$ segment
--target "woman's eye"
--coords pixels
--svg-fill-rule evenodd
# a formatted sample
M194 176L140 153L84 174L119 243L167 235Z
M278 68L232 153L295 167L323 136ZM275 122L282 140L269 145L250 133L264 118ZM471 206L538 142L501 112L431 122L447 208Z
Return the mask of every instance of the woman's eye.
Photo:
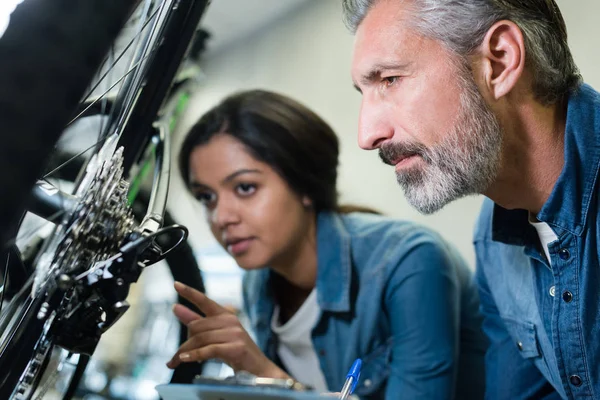
M252 194L256 191L256 185L252 184L242 183L236 186L236 189L237 193L243 196L248 196Z
M213 193L205 192L195 193L195 198L202 203L206 205L210 205L211 204L216 200L216 195Z

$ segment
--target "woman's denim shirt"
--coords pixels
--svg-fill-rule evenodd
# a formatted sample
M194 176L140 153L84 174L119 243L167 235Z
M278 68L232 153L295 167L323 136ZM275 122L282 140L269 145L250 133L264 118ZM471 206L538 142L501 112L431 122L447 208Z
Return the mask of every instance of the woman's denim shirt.
M356 358L362 358L363 368L355 393L362 398L409 399L481 399L484 391L484 355L488 343L481 330L478 295L470 271L456 251L432 231L413 223L362 213L340 214L323 212L318 215L317 234L318 268L316 286L321 316L312 333L313 341L329 390L340 391L348 370ZM274 307L274 299L270 284L271 270L266 268L246 273L243 284L245 308L259 346L270 359L278 361L276 336L271 332L270 323Z

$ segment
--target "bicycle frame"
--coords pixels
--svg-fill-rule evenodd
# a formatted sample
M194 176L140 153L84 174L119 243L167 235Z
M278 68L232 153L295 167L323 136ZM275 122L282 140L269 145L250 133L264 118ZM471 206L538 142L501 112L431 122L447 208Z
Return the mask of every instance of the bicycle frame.
M154 32L147 46L154 46L159 38L163 38L155 51L153 58L161 61L152 63L152 67L146 70L144 84L137 97L130 100L135 103L131 113L120 118L124 127L119 145L125 146L124 160L125 172L138 160L149 138L148 131L154 121L154 116L158 114L170 89L172 82L196 30L196 26L210 0L169 0L176 11L167 16L159 15L166 20L163 29L158 32ZM146 132L145 136L139 132Z

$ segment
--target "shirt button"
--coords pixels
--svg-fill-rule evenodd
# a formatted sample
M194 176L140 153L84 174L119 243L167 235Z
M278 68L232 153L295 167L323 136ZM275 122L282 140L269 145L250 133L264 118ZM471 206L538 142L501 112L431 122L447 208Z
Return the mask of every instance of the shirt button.
M523 350L523 346L522 342L518 341L520 342L517 342L517 347L519 351L522 351Z
M568 291L565 291L562 296L563 300L567 303L570 303L572 301L573 297L572 293Z
M569 379L571 384L577 387L581 386L582 384L582 379L577 375L571 375Z
M366 379L364 382L364 386L367 388L371 386L372 385L372 381L370 379Z
M564 248L559 250L559 257L563 260L568 260L570 257L570 251Z
M320 349L319 351L319 355L321 356L325 356L326 354L325 350L324 349Z
M555 295L556 289L554 285L550 287L549 292L550 296L555 297Z

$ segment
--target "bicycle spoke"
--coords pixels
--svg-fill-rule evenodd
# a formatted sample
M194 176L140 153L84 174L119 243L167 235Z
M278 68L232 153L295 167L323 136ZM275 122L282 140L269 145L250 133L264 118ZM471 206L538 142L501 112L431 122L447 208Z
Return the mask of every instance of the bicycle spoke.
M51 215L48 219L44 219L45 222L19 235L12 240L7 243L7 246L11 246L22 240L28 241L39 229L48 223L55 223L57 219L66 213L66 210L61 210ZM90 146L79 153L75 155L51 171L45 174L41 179L51 184L53 184L46 179L51 175L56 172L87 152L91 150L106 140L106 138L104 138Z
M136 62L133 67L132 67L108 89L98 98L91 103L82 111L68 123L65 127L66 128L73 124L73 123L83 115L99 101L105 96L124 79L132 72L138 68L140 64L153 55L157 48L154 48L143 58Z
M150 15L150 11L152 8L153 0L146 0L144 4L144 8L142 12L133 16L130 21L132 25L139 22L139 26L136 32L124 48L120 48L120 53L115 59L115 47L113 42L110 51L110 56L105 57L98 70L98 76L92 81L96 83L83 98L80 104L85 103L105 80L111 80L111 75L117 64L125 55L136 41L139 40L140 36L158 14L160 8L154 9ZM94 105L102 99L103 103L101 111L101 115L105 115L106 105L106 95L128 75L133 71L129 71L123 76L104 93L95 100L90 106ZM72 139L62 137L56 144L55 148L59 148L63 144ZM98 140L102 139L102 132L104 129L104 120L100 120L100 126ZM80 112L74 119L69 122L65 128L73 124L76 120L82 116ZM101 77L100 75L106 64L111 64ZM109 117L110 121L116 109L112 108ZM84 112L88 111L91 108L87 106Z
M10 260L10 253L7 253L6 261L3 276L2 274L3 283L2 281L2 286L0 289L0 316L1 314L4 298L4 294L8 286L8 281L9 277L8 276L9 270L8 268Z
M141 12L135 16L130 21L131 25L138 24L134 34L120 54L115 59L115 48L114 44L111 46L110 53L104 60L100 71L106 63L110 63L110 66L84 98L83 102L89 99L93 93L102 83L106 79L110 80L110 77L117 64L134 44L139 41L142 34L150 24L157 16L162 7L154 7L153 0L146 0L140 8ZM66 124L65 129L69 127L101 100L101 115L104 115L107 107L107 95L128 76L139 68L141 64L154 54L159 45L155 45L155 47L149 50L143 58L134 63L132 58L132 65L123 75L99 96L95 99L80 112L70 121ZM82 151L57 167L46 173L43 178L44 179L57 172L64 167L105 140L109 132L104 132L106 121L102 117L99 122L99 130L97 143ZM108 117L108 122L112 119L116 111L116 107L111 107L110 113ZM57 149L62 141L59 141L56 146ZM65 137L65 141L70 140Z
M44 220L45 222L19 235L13 239L7 242L7 247L15 245L17 242L22 240L27 241L37 232L44 226L50 223L55 223L57 219L66 213L64 209L53 214L48 218Z
M111 48L110 60L108 57L104 60L103 65L108 62L112 64L105 73L99 78L94 86L84 98L85 99L89 98L93 93L113 71L116 64L122 59L129 49L133 46L150 23L158 14L160 7L158 7L150 13L152 6L152 0L145 1L144 9L139 17L131 21L134 23L140 22L133 37L121 51L119 55L115 58L114 44ZM136 71L143 62L153 55L157 47L155 47L148 52L144 57L136 62L114 83L96 99L66 125L65 129L74 123L83 114L100 101L104 102L101 108L106 109L107 100L105 96L134 71ZM45 180L86 153L100 145L105 141L107 137L102 137L102 132L104 129L104 121L100 122L99 140L95 143L81 151L50 171L46 172L41 179ZM66 210L62 210L55 213L38 226L20 234L16 237L8 242L9 245L13 245L22 240L28 240L40 229L48 223L54 223L65 214ZM115 111L114 107L111 111L111 117ZM147 17L141 22L145 15L150 15Z
M15 244L21 240L29 240L40 228L48 223L55 223L58 218L65 214L68 210L61 210L51 215L49 218L44 218L44 223L23 233L19 235L14 239L7 242L7 246L11 246ZM102 139L83 150L79 153L73 156L68 160L44 175L40 180L44 180L49 183L53 185L52 183L47 180L50 176L58 171L79 157L106 141L107 137L102 138Z
M100 118L99 130L97 139L98 141L102 140L104 128L104 118ZM105 115L106 112L107 100L106 96L103 100L101 108L101 115ZM112 58L112 65L116 65L116 61L114 59L115 52L114 50L114 46L115 45L111 46L110 55L111 60ZM111 120L115 107L112 107L110 113L109 120ZM109 73L108 79L110 80L110 75Z
M73 156L71 158L64 162L60 165L56 167L52 170L44 174L44 176L40 179L45 180L55 173L87 152L91 150L100 144L104 142L107 138L106 137L101 139L97 142Z
M156 9L148 18L144 23L141 28L130 41L121 52L119 56L115 59L112 66L102 76L94 86L88 93L88 94L83 97L84 100L81 102L85 102L93 93L100 85L103 81L125 54L133 44L139 37L139 36L149 24L152 19L155 18L158 13L159 9ZM121 81L123 77L118 80Z

